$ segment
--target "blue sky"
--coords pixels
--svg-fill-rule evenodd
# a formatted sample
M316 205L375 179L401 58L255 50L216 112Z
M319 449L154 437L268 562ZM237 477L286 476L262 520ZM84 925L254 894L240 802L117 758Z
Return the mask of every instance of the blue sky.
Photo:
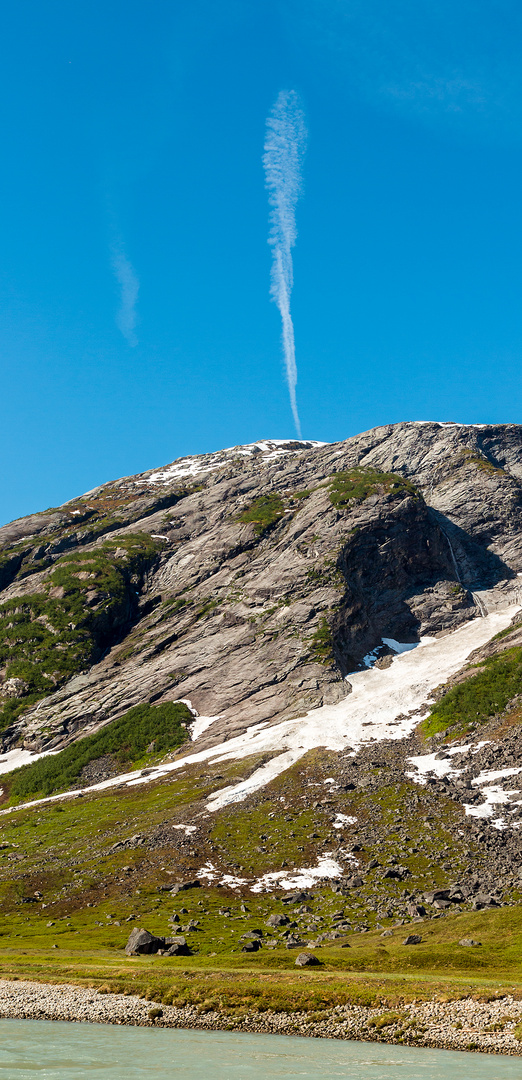
M269 206L262 165L266 119L281 89L297 91L308 127L303 196L298 204L292 303L298 376L297 397L303 437L334 441L379 424L407 419L447 419L465 422L522 422L522 70L522 8L511 0L225 0L147 0L22 0L4 8L0 46L0 129L4 163L0 175L0 349L3 397L1 522L55 504L105 481L164 463L178 457L266 437L292 437L295 431L283 367L280 316L270 297Z

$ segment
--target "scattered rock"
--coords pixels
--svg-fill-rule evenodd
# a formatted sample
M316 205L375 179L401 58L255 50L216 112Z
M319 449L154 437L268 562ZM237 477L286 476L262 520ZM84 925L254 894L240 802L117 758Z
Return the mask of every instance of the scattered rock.
M180 892L189 890L195 888L201 887L201 881L198 879L194 879L183 883L177 883L172 886L168 886L171 895L176 895Z
M151 954L155 953L165 945L165 939L157 937L144 929L135 927L131 932L125 947L126 955Z
M256 938L252 940L245 943L242 947L242 952L255 952L260 950L262 946L260 940Z
M266 921L266 925L270 927L278 927L286 925L290 923L289 917L285 915L275 913L270 915Z
M297 955L295 962L295 965L300 967L307 966L315 966L320 964L321 962L313 953L307 952L302 952Z

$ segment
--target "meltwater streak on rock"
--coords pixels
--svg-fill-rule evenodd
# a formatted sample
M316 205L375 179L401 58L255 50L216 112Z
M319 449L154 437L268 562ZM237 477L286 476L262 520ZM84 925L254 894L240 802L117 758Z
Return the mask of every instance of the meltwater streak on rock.
M406 737L421 720L420 711L428 705L433 689L459 671L470 654L509 624L518 607L512 604L462 626L453 633L438 639L424 639L416 649L397 656L387 670L374 668L351 675L352 692L339 704L312 710L304 717L270 726L262 724L249 728L245 734L197 753L187 755L169 764L149 769L144 777L141 770L117 776L90 787L24 804L28 807L73 797L81 790L85 793L107 789L121 784L140 785L170 775L187 764L212 760L219 762L240 759L254 754L272 752L275 756L243 782L223 789L211 797L207 805L209 811L216 811L228 804L241 801L293 765L309 750L318 747L339 751L386 739L398 740ZM13 810L7 809L0 814L9 814Z
M32 1080L41 1075L47 1080L87 1080L98 1075L105 1080L140 1080L153 1074L155 1080L200 1080L203 1076L217 1080L358 1080L440 1080L441 1076L461 1076L475 1080L520 1080L520 1061L506 1056L468 1055L458 1051L404 1047L324 1038L302 1039L294 1036L184 1030L171 1030L69 1023L57 1021L3 1019L0 1049L0 1076L10 1080Z

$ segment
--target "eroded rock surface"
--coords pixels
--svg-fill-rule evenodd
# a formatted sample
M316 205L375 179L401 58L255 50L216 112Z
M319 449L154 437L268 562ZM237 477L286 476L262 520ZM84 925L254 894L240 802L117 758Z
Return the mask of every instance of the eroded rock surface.
M522 428L515 425L471 427L407 423L382 427L333 445L266 442L179 461L167 467L110 483L55 510L19 520L0 529L0 605L4 649L0 657L0 699L3 703L4 748L21 744L30 749L58 748L142 702L188 699L200 715L217 718L200 737L200 746L221 742L254 724L301 716L309 709L340 700L350 688L345 676L379 656L382 664L395 647L385 642L413 643L425 634L442 634L481 614L478 592L513 578L522 568ZM6 648L15 623L51 625L41 602L67 605L69 584L56 585L56 571L79 553L101 555L111 571L119 567L118 599L111 602L87 560L85 572L73 563L84 610L89 612L89 649L68 678L43 663L47 690L37 689L23 666L10 665ZM364 490L342 501L343 476L359 468ZM128 541L138 535L142 539L130 550Z

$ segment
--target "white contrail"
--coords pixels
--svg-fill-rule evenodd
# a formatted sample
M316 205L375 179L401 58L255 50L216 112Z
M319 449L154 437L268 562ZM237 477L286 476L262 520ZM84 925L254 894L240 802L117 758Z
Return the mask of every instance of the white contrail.
M120 307L116 316L117 325L130 347L134 347L139 343L135 331L137 319L136 310L136 305L139 288L139 281L132 265L120 244L112 244L112 264L115 275L120 287Z
M282 333L284 357L292 411L298 436L302 437L296 399L297 371L295 357L294 330L290 310L290 299L293 282L293 269L291 251L296 239L295 207L302 189L301 168L305 150L307 133L303 114L296 91L281 91L267 120L263 160L271 210L269 242L273 249L270 292L279 309L282 321Z

